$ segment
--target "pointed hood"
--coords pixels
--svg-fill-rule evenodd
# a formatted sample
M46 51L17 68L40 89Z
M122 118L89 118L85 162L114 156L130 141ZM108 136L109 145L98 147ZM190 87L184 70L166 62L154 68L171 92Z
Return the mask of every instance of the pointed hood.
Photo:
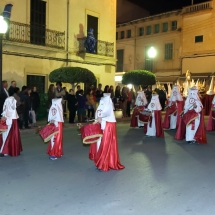
M63 115L63 110L62 105L61 101L62 103L62 98L55 98L57 99L52 99L52 104L50 110L49 109L48 122L49 122L53 120L56 122L64 122Z
M148 106L148 109L152 111L153 110L161 110L162 108L160 104L159 97L157 94L152 94L152 98L151 101Z
M212 77L209 89L206 94L209 95L214 95L214 76L212 76Z
M167 83L168 88L168 92L167 96L170 97L172 91L170 83Z

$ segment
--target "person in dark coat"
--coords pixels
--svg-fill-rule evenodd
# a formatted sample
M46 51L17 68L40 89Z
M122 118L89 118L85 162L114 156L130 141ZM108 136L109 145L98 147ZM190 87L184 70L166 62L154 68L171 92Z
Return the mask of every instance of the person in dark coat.
M30 89L26 86L23 86L22 88L22 92L20 92L19 97L20 95L20 99L23 104L23 117L25 129L29 129L32 127L29 127L29 112L31 108L31 101L28 95L28 91ZM22 126L23 122L20 122L20 126L22 129Z
M32 108L35 112L35 114L37 114L40 104L40 99L39 95L37 91L37 88L38 87L34 86L31 93L32 101Z
M72 89L70 89L68 94L67 96L68 106L67 106L69 110L69 123L74 123L75 115L76 115L77 105L78 103L76 98L74 94L74 90Z
M13 96L14 92L14 90L16 87L16 81L11 81L11 85L8 90L9 96Z
M9 96L9 94L7 90L8 86L8 84L6 80L4 80L3 82L2 80L2 85L0 99L0 110L1 112L0 115L3 111L3 106L5 101Z

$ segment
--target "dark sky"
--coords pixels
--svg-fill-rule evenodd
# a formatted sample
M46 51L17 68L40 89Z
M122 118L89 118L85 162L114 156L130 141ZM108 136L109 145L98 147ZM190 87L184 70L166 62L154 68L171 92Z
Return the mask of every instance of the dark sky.
M149 11L151 15L155 14L169 11L177 9L180 9L185 6L191 5L191 0L129 0L129 1L139 5L140 6L144 8ZM196 4L208 1L209 0L193 0L194 2L194 4Z

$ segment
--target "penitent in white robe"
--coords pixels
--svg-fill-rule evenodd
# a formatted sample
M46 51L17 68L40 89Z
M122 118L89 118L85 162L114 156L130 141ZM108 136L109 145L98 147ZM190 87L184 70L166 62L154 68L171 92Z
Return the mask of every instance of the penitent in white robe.
M152 119L151 127L150 128L150 123L147 124L147 131L146 135L149 136L156 136L156 130L155 121L154 112L152 112L152 117L151 115Z

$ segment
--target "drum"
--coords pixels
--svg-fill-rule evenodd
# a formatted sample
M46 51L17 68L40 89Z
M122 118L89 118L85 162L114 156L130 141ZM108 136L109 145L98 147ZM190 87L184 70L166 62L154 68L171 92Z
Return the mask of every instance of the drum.
M172 105L167 107L166 110L167 115L169 116L173 115L177 112L177 108L176 104L174 104Z
M193 121L199 117L198 115L199 114L194 111L196 110L191 109L193 110L190 110L184 114L182 118L183 118L183 120L187 127L188 126L193 122Z
M151 112L147 111L142 111L141 113L140 111L139 117L139 121L144 124L148 124L150 121L151 116Z
M46 142L50 141L52 137L58 133L59 131L58 127L54 126L56 125L52 123L50 124L49 124L43 127L39 132L39 133L44 141L45 142Z
M8 130L8 126L6 124L6 120L0 119L0 134Z
M101 126L98 122L97 124L88 124L80 128L81 136L83 140L83 143L86 144L91 144L96 143L99 139L99 138L103 136L103 132L101 128Z

